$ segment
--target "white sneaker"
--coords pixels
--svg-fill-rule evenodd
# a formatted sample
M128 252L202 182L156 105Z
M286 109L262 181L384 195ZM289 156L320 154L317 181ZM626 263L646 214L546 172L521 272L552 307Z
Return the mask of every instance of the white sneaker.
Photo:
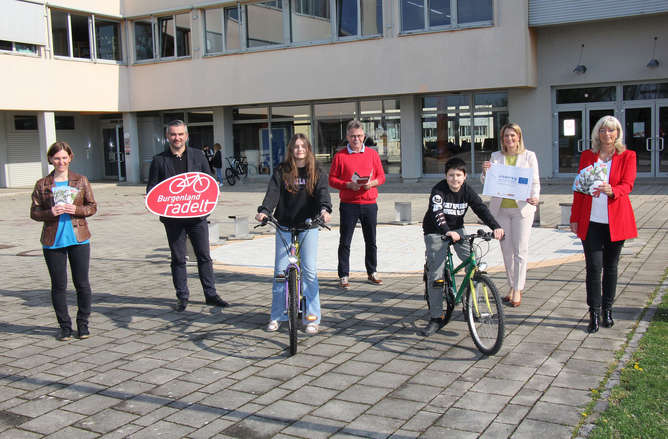
M318 324L314 323L310 323L306 325L306 327L305 332L310 335L314 335L318 333L319 329Z
M270 332L274 332L278 330L280 325L280 321L276 320L271 320L268 325L267 327L267 331Z
M350 286L348 276L344 276L339 279L339 287L345 290L349 290L350 288Z

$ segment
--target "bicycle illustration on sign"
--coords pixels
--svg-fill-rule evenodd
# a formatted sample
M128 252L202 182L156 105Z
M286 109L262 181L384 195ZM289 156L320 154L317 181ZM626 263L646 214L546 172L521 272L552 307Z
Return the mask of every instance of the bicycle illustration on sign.
M210 185L210 179L206 177L204 173L186 173L175 176L176 178L170 183L169 188L170 192L175 195L180 194L185 189L189 187L193 188L194 192L200 194L206 191Z

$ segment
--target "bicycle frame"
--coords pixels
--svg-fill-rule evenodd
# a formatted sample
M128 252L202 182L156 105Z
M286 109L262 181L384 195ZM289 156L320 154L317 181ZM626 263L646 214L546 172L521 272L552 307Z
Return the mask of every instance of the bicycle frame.
M295 269L297 274L297 297L299 305L299 312L305 312L302 309L301 292L302 288L301 281L301 266L300 243L298 237L299 231L295 229L290 229L291 237L291 241L288 247L287 242L283 242L288 254L288 264L282 274L276 275L275 280L284 282L285 308L285 313L288 313L289 303L289 273L291 269ZM279 235L280 239L283 238Z

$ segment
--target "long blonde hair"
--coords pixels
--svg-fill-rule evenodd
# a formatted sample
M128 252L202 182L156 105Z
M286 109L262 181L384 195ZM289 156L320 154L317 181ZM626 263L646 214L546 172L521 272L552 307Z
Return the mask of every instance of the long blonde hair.
M298 172L294 155L294 147L297 140L302 140L306 150L305 165L307 177L306 178L306 189L309 195L313 195L319 177L317 164L312 149L310 142L304 134L300 133L296 133L291 138L287 146L286 157L285 161L281 164L282 168L282 175L283 181L287 190L292 193L298 192L299 188L297 184Z

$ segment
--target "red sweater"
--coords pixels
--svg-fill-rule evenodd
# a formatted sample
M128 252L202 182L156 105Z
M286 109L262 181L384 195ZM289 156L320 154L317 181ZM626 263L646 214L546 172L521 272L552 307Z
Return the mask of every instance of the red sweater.
M340 190L340 201L344 203L357 204L371 204L376 203L378 192L376 187L366 190L362 188L356 191L346 188L346 184L352 181L352 177L355 172L360 176L364 177L369 176L370 180L377 180L379 186L385 182L385 176L381 161L377 152L369 147L365 147L363 152L349 154L347 146L335 154L330 170L329 177L329 185L334 188Z
M626 150L620 154L613 154L609 180L614 195L608 198L608 219L611 237L611 241L619 241L634 238L638 236L634 214L630 200L629 195L634 185L637 164L635 151ZM592 196L578 192L574 192L570 223L578 223L577 234L582 240L586 239L591 214ZM598 154L586 149L581 155L579 167L580 170L598 161Z

